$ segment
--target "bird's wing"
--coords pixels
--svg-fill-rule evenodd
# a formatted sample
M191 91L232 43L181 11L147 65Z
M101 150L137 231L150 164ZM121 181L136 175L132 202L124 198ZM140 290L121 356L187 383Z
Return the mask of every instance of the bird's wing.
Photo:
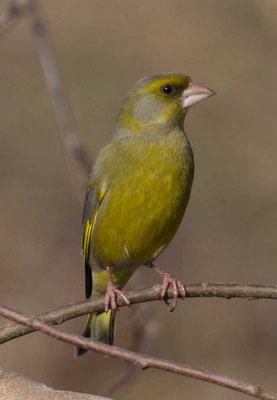
M85 274L85 288L86 298L90 298L92 291L92 286L91 259L91 251L93 230L100 205L105 195L105 191L100 191L93 185L88 188L85 199L84 204L82 219L83 228L82 249L84 258Z

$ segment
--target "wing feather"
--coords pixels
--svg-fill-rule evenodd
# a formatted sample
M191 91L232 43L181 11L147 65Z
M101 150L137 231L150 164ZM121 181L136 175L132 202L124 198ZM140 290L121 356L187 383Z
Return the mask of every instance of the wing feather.
M83 229L82 247L84 259L85 273L85 288L86 298L89 298L91 296L93 283L92 280L91 264L92 242L93 231L97 215L99 208L104 196L105 192L98 192L94 186L89 187L85 197L82 219Z

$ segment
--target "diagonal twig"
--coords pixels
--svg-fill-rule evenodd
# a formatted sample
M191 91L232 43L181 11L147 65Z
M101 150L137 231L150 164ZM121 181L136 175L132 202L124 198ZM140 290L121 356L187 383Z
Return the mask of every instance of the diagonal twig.
M10 4L0 12L0 34L5 32L11 26L11 22L15 20L15 17L22 15L29 17L33 34L36 44L44 76L51 98L56 119L63 146L64 154L67 167L76 196L82 204L92 163L91 157L81 142L77 132L73 116L66 94L63 83L62 76L59 69L53 42L48 27L38 0L13 0Z
M40 5L40 0L10 0L10 5L0 12L0 34L6 31L9 27L13 26L12 21L18 20L17 16L28 17L32 28L32 34L36 43L44 77L51 96L54 111L58 127L57 131L61 137L64 155L68 171L77 199L82 203L92 162L90 156L82 144L78 136L74 120L64 88L56 56L53 42L46 18ZM148 317L151 310L146 312L144 307L140 307L132 316L130 327L134 332L129 336L133 338L131 347L136 350L146 343L148 344L152 340L149 336L150 328L153 324L154 316ZM128 367L127 374L116 383L114 387L119 387L121 382L125 382L128 376L132 375L132 369ZM150 318L152 324L139 324L138 320Z
M38 0L28 0L29 7L27 9L27 15L29 15L32 29L36 43L39 56L46 83L49 90L57 123L63 144L65 158L72 183L77 197L82 204L84 196L92 163L90 156L82 144L76 130L75 123L64 88L61 74L58 65L55 53L54 45L51 38L47 24L40 6Z
M198 283L185 285L187 298L202 297L218 297L227 299L236 298L242 298L251 300L258 299L277 299L277 286L271 285L240 284L230 283ZM100 297L95 299L84 300L76 303L69 304L52 311L46 312L37 316L41 320L53 324L60 324L68 320L93 312L100 312L105 310L105 297ZM161 285L154 285L153 287L130 291L125 293L131 304L135 304L153 301L160 300ZM0 344L26 334L31 333L34 329L24 326L9 323L0 328ZM118 302L120 307L126 305L119 297ZM172 298L172 291L168 290L168 299Z
M40 331L60 341L68 343L98 353L115 358L127 361L143 369L152 368L161 370L197 379L231 389L251 396L263 400L277 400L277 394L265 390L259 385L254 385L212 373L203 369L197 369L187 365L174 362L133 352L116 346L112 346L99 342L95 342L81 336L61 331L54 327L38 319L15 311L0 304L0 315L8 319Z

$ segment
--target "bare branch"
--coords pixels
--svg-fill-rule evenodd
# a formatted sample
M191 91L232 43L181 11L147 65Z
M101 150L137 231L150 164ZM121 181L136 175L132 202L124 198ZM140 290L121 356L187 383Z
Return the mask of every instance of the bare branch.
M65 158L71 180L77 197L82 204L92 163L90 156L82 144L76 130L75 123L67 98L63 84L62 77L58 65L52 40L48 28L47 24L39 4L39 0L13 0L10 5L1 11L0 16L0 34L5 32L11 25L16 16L23 15L29 16L40 59L41 64L47 86L49 90L60 134L62 140Z
M137 353L116 346L112 346L99 342L95 342L80 336L61 331L51 325L31 316L21 314L0 304L0 315L8 319L42 332L60 341L84 348L88 350L118 359L127 361L143 369L152 368L170 372L181 375L201 380L210 383L225 387L239 392L244 393L256 398L264 400L277 400L277 394L272 393L265 390L259 385L254 385L239 381L215 374L203 369L197 369L190 366Z
M46 82L51 96L53 107L55 112L56 118L64 148L64 152L67 165L70 175L72 183L78 199L83 202L85 190L87 186L89 174L91 167L91 159L81 142L76 131L75 122L64 90L61 74L58 67L53 43L44 17L40 6L38 0L28 0L29 5L28 10L33 32L37 47L41 64Z
M277 286L269 285L259 285L249 284L247 285L231 283L198 283L185 286L187 294L187 298L202 297L218 297L227 299L236 298L242 298L250 300L259 299L277 299ZM94 299L84 300L79 302L66 305L55 310L43 313L37 316L41 321L53 324L60 324L68 320L93 312L97 312L104 311L105 307L105 297L101 297ZM131 304L135 304L160 300L161 285L154 285L153 287L130 291L125 293ZM0 344L34 331L34 329L14 324L7 324L0 328ZM172 298L172 291L168 290L168 299ZM119 298L118 302L120 307L125 305Z
M148 303L141 303L139 307L133 307L130 317L128 319L128 338L125 338L125 347L138 353L146 353L150 350L153 352L161 326L160 322L155 315L153 307L149 307ZM141 372L133 364L133 367L125 361L125 369L123 372L113 384L108 387L104 394L112 397L116 391L130 382L133 378Z
M20 374L16 373L0 368L0 394L1 400L20 400L24 399L33 400L48 400L52 399L59 400L109 400L108 398L104 397L87 394L78 393L66 391L55 390L51 388L33 381L27 378Z
M23 325L8 324L0 329L0 344L17 337L38 330L59 340L86 348L86 349L127 361L143 368L152 367L202 380L222 386L265 400L277 400L277 395L265 391L259 386L252 385L216 375L204 370L195 369L189 366L155 358L99 343L92 342L85 338L60 331L42 321L47 321L53 324L59 324L66 320L94 311L102 311L104 307L104 299L100 298L68 305L53 311L42 314L39 319L19 314L3 306L0 306L0 314ZM77 135L74 120L65 93L55 54L54 47L43 15L37 0L13 0L9 6L0 13L0 34L5 32L18 15L24 14L29 16L34 34L45 79L51 96L56 118L64 148L65 158L73 185L78 198L82 201L91 163L90 158ZM277 299L277 286L225 284L197 284L186 286L188 297L222 297L227 299L235 297L250 299ZM131 292L127 294L132 304L150 301L159 300L161 286L157 285L151 288ZM170 299L173 293L168 293Z

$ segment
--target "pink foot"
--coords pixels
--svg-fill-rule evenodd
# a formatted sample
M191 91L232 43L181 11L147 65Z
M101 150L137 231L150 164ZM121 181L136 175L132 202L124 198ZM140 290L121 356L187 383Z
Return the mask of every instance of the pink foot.
M173 312L177 305L177 300L179 296L184 299L186 295L186 291L184 286L182 282L176 279L166 272L162 270L158 267L152 265L152 269L153 269L160 274L163 278L161 293L161 298L165 300L168 305L168 301L166 300L167 292L168 289L171 285L173 289L173 298L170 306L169 311Z
M120 290L116 288L112 281L111 276L112 275L110 266L109 268L108 266L109 277L108 286L107 284L105 299L105 311L108 312L110 308L112 310L116 310L118 309L117 298L121 297L126 305L130 306L130 302L126 296Z

